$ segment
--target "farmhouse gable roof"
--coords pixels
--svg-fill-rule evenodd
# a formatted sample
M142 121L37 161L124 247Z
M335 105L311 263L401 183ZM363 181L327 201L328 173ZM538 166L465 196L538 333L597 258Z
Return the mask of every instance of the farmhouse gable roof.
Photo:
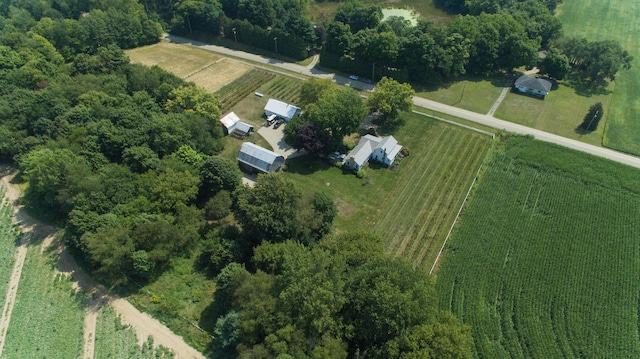
M229 130L233 129L237 122L240 122L240 118L233 112L230 112L230 113L221 118L220 121L224 127L228 129Z

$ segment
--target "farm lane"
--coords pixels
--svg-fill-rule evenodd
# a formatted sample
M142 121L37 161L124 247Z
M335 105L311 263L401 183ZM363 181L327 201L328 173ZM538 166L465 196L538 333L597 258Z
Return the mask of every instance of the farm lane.
M141 312L128 302L98 283L80 268L75 260L64 245L54 238L56 229L31 218L19 204L21 193L17 184L12 183L13 177L17 174L17 170L9 166L0 166L0 182L5 188L5 197L13 204L16 222L21 225L22 233L21 245L17 251L24 247L23 258L26 254L28 240L34 235L44 239L41 247L52 246L57 248L58 258L56 265L56 271L72 276L74 280L73 286L86 292L89 298L85 320L85 344L83 358L93 358L95 335L95 326L99 310L106 304L111 304L123 323L129 325L135 330L140 345L149 335L153 336L154 344L166 347L174 351L176 358L205 359L203 355L184 342L182 338L174 333L167 327L147 314ZM11 315L10 308L6 316L7 308L3 309L2 325L3 329L0 338L0 345L4 345L4 339ZM21 270L14 270L11 281L16 276L16 284L11 286L7 294L7 298L14 287L16 292ZM17 253L16 263L25 261L19 259ZM15 300L15 292L12 299Z
M477 113L447 105L416 96L412 99L416 106L450 115L491 127L519 134L530 135L541 141L549 142L608 159L634 167L640 168L640 158L602 147L592 145L518 124L498 119L492 116ZM307 67L241 51L204 43L173 35L166 34L162 37L173 42L195 46L203 49L278 67L287 70L310 76L329 78L340 84L346 85L360 90L373 91L374 85L352 80L346 77Z

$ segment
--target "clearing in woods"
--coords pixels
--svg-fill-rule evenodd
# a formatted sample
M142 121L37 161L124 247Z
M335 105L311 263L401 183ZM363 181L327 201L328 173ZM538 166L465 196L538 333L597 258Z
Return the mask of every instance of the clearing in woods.
M385 241L387 253L406 258L427 271L431 268L450 227L491 143L489 136L436 121L414 113L402 113L405 124L393 134L399 143L410 151L410 155L398 161L399 166L395 171L373 164L367 169L365 179L360 179L324 162L307 158L289 160L287 174L293 176L301 188L310 190L324 187L334 195L339 212L333 224L338 232L361 229L370 230L380 235Z
M490 163L478 183L445 253L438 272L437 291L441 308L452 312L471 327L478 358L640 358L640 341L638 337L638 316L640 256L638 241L640 237L640 171L619 164L527 138L509 137L499 144Z
M165 41L161 41L156 44L128 50L124 51L130 59L132 63L137 63L148 66L156 65L161 68L178 76L183 78L220 59L215 53L190 46L175 44Z
M640 12L640 1L634 0L565 0L558 6L557 15L562 22L565 36L576 37L585 37L590 40L618 40L623 48L628 51L634 58L631 69L619 72L615 80L615 88L608 113L606 127L604 133L603 144L608 147L640 156L640 47L637 46L640 39L640 22L637 17ZM587 113L588 106L584 106L583 115Z

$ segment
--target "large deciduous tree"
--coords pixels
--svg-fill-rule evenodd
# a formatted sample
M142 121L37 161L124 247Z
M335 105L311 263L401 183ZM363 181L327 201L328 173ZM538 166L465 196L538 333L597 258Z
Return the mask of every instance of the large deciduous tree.
M408 83L400 83L391 78L384 77L377 83L375 92L367 99L367 105L372 112L378 111L382 114L381 119L383 123L389 123L397 120L400 111L407 111L411 110L413 103L412 98L415 92Z

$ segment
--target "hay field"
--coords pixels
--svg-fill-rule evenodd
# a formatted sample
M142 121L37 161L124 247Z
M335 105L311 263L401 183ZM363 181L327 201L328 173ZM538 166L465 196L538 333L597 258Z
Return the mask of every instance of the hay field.
M226 85L234 81L252 69L252 67L243 63L228 59L224 59L203 69L186 78L186 80L194 83L210 92L216 92Z
M132 63L137 63L148 66L156 65L165 70L183 78L204 67L220 59L220 56L214 53L189 46L171 43L167 41L162 41L156 44L142 47L125 51Z

